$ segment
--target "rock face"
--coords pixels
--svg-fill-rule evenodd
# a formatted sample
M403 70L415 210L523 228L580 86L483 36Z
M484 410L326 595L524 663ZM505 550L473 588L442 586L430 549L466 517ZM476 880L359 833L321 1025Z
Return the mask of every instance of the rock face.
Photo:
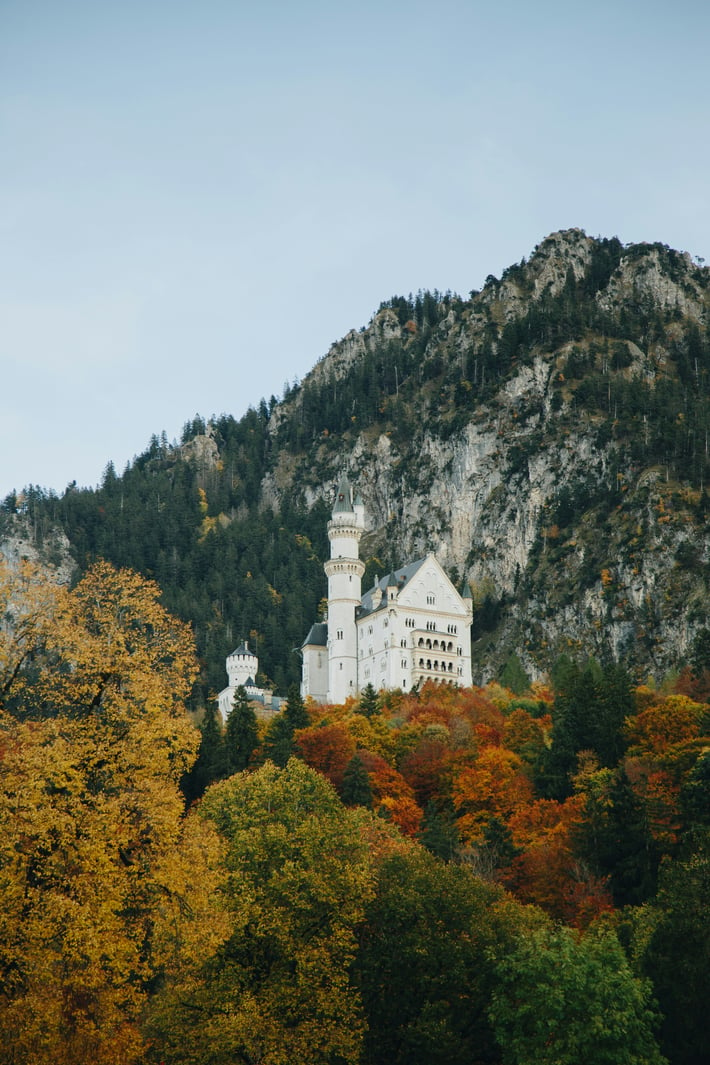
M378 426L343 433L335 445L310 449L307 476L297 460L288 483L304 482L307 501L329 496L337 468L346 468L365 498L370 550L398 564L432 549L450 574L469 581L480 606L495 604L496 623L478 633L474 653L480 681L490 678L514 652L532 677L540 677L561 652L612 657L658 674L687 659L694 640L707 621L710 544L700 504L703 484L685 479L682 461L658 463L658 447L644 449L651 413L639 414L627 396L645 386L652 402L662 382L675 384L680 350L689 327L705 330L709 297L708 272L695 266L689 257L652 244L627 249L594 241L578 229L547 237L526 263L489 282L470 303L452 304L433 329L421 356L423 364L442 358L457 368L438 391L424 387ZM365 333L351 333L317 365L298 396L280 408L274 431L325 381L342 380L385 339L407 345L410 326L390 312L379 312ZM487 342L500 360L507 334L518 323L524 334L507 371L492 388L473 364ZM583 307L588 320L555 334L543 316L564 315L566 305L574 315ZM448 417L467 388L473 396L464 416ZM610 320L621 324L612 343L600 330ZM411 423L411 434L398 433L397 415ZM580 403L593 383L601 398ZM272 505L277 503L272 480L268 487Z
M48 570L58 584L69 584L76 571L76 564L71 553L71 546L65 534L55 526L40 531L28 516L21 514L3 514L0 518L0 558L15 570L24 559Z

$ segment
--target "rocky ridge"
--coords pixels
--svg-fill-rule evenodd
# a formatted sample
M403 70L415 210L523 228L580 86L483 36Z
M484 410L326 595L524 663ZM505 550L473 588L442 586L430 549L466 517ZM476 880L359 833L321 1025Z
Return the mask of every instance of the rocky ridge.
M375 553L394 542L400 561L433 549L446 569L469 582L480 605L487 598L500 606L498 624L478 637L474 651L481 681L490 678L514 652L532 677L541 677L557 653L608 655L660 674L686 658L706 618L708 603L706 580L710 562L709 530L694 517L700 493L683 482L682 471L632 461L613 439L600 442L601 415L575 411L575 390L564 384L564 365L580 342L546 345L535 342L484 402L473 403L462 428L444 434L437 398L419 399L419 422L412 439L402 442L389 426L376 433L372 427L311 450L309 466L323 472L319 483L310 478L304 489L308 503L329 495L337 467L345 467L357 483L366 503L370 550ZM529 261L498 281L492 278L470 304L449 310L429 341L424 358L447 356L453 360L480 348L487 324L520 321L539 302L561 296L571 276L579 284L589 272L596 243L579 229L554 234L542 242ZM620 252L620 261L594 299L601 312L612 313L631 304L706 328L709 300L708 271L693 264L689 257L651 245ZM386 338L406 338L406 328L385 308L362 334L348 334L317 366L296 397L280 408L272 429L292 415L315 382L345 376L364 352ZM672 320L661 337L651 341L635 332L621 342L630 356L620 372L628 382L654 382L671 368ZM562 488L592 483L592 495L608 497L580 511L571 528L561 529L555 519ZM264 486L273 506L280 496L272 477ZM303 472L297 463L287 481L297 485ZM588 334L580 344L588 350L592 338Z

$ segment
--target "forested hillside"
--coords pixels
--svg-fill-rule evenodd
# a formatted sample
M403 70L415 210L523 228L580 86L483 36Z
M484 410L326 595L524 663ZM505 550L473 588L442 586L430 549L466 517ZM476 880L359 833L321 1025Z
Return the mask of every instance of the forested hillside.
M13 1065L275 1065L581 1065L704 1065L707 1059L710 714L707 678L686 673L671 687L636 686L622 667L559 661L551 686L537 685L520 696L496 684L466 689L430 684L413 693L371 691L340 706L305 706L293 689L284 712L261 724L240 688L224 735L208 713L199 731L183 709L198 668L189 626L167 614L155 583L99 561L71 589L52 582L39 566L0 564L0 1030L4 1059ZM179 785L202 794L186 805Z
M709 270L685 255L658 244L624 245L571 230L546 238L529 257L467 296L425 292L385 301L367 327L347 335L279 400L262 401L238 421L227 413L206 423L199 415L186 424L180 444L158 438L121 474L109 466L98 489L71 487L59 498L30 488L2 503L6 526L20 513L40 542L55 522L65 531L81 570L97 557L134 568L159 582L167 607L194 625L201 664L200 702L224 685L224 657L240 639L250 639L267 677L282 694L299 674L298 648L324 596L325 529L334 483L345 468L365 498L368 531L363 543L369 575L433 549L454 581L468 580L474 594L474 676L481 681L517 673L522 681L543 677L563 653L625 663L639 676L661 676L691 660L703 667L710 568L707 521L710 342L708 338Z

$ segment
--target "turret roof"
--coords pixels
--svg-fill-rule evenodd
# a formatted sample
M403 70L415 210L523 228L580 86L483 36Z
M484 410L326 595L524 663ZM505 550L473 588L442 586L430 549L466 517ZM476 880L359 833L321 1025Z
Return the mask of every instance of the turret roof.
M236 650L232 652L232 656L244 656L257 657L254 652L249 649L246 640L240 644L240 645Z
M327 646L327 623L318 622L313 624L307 636L301 647L312 646Z
M352 511L351 494L351 488L346 474L343 473L338 486L335 502L332 513L346 513Z

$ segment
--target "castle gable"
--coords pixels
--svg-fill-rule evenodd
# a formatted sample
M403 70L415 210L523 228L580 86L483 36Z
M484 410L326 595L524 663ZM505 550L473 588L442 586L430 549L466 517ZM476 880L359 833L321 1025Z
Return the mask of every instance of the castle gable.
M428 608L438 613L453 614L463 617L467 615L467 609L461 597L434 556L430 555L406 568L414 571L401 587L398 596L399 606L415 609Z

